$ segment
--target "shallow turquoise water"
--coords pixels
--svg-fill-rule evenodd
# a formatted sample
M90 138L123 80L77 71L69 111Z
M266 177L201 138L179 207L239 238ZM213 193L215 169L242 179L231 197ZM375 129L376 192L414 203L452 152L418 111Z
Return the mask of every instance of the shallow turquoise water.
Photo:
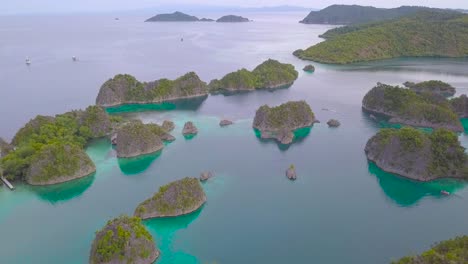
M196 213L178 218L145 221L163 254L157 264L182 263L386 263L401 256L419 252L437 241L468 233L468 208L466 183L448 180L425 183L418 183L383 172L367 161L363 149L369 137L388 124L375 122L361 112L361 99L378 81L391 84L434 79L446 81L457 87L459 93L468 93L468 60L403 59L341 67L317 64L314 74L302 74L292 87L272 92L264 91L227 96L217 95L200 100L171 104L114 108L109 111L127 118L159 123L166 119L175 121L175 142L166 145L161 152L129 160L118 160L108 140L93 141L87 150L97 166L96 175L66 184L50 187L34 187L19 185L14 192L0 187L0 263L86 263L94 233L110 219L122 214L131 214L139 203L152 195L161 185L188 176L197 177L204 170L214 171L216 177L203 184L209 201ZM46 49L46 41L36 44L54 54L49 54L27 71L14 65L15 58L11 56L0 62L8 72L0 76L1 87L15 87L0 98L0 110L13 113L2 116L0 133L8 138L33 114L49 114L93 104L100 83L117 72L130 72L145 80L164 76L173 77L194 68L206 79L219 76L243 66L251 68L269 57L293 63L299 70L307 63L290 56L290 51L318 40L317 35L327 29L281 20L273 19L227 30L199 24L178 28L150 28L122 18L119 27L92 17L102 37L90 38L76 44L84 47L83 53L97 56L73 67L59 57L69 53L68 49ZM260 139L251 126L255 110L263 104L277 105L289 100L307 100L321 122L310 129L298 131L296 143L288 147ZM188 50L171 46L166 56L160 49L147 44L148 39L164 47L174 35L179 37L182 32L195 32L185 39L192 49ZM16 55L27 51L17 34L34 27L25 19L19 24L26 27L8 31L7 46L16 51ZM199 134L188 140L181 133L184 122L191 120L199 128ZM283 175L290 164L295 164L299 180L291 182ZM335 129L328 128L326 121L331 118L337 118L343 126ZM220 128L218 123L223 118L233 119L235 125ZM41 87L32 91L25 103L17 93L30 91L32 87ZM464 133L459 136L464 146L468 146L468 136ZM446 198L440 195L440 190L447 190L455 194ZM78 47L64 45L68 38L60 38L59 47ZM88 33L87 22L77 27ZM50 35L57 25L44 29ZM104 48L99 44L113 42Z

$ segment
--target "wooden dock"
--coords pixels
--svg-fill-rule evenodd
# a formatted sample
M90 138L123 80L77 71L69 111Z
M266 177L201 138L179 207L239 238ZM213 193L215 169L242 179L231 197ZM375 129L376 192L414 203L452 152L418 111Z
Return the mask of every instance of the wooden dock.
M11 190L14 190L15 189L13 185L5 178L4 177L0 177L1 181Z

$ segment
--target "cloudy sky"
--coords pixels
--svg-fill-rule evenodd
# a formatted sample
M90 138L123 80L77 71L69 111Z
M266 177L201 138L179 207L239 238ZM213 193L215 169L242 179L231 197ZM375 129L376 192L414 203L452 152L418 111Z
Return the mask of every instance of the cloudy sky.
M92 12L107 11L130 10L145 8L157 7L161 5L167 6L172 4L181 5L189 4L190 5L205 5L228 6L251 7L282 5L294 5L315 8L322 8L332 4L349 4L370 5L380 7L394 7L404 5L420 5L444 8L459 8L468 9L468 0L220 0L217 1L213 0L0 0L0 14L31 13L40 12L38 13L51 12L73 12L94 11Z

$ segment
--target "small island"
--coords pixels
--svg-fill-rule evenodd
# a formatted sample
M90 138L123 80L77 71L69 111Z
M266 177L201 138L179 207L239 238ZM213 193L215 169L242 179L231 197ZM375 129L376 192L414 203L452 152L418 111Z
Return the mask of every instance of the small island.
M181 12L176 11L176 12L169 14L159 14L152 17L146 20L145 22L195 22L200 21L196 16L192 16Z
M13 181L23 181L32 185L51 185L70 181L93 174L96 169L92 161L84 150L86 144L93 139L110 135L113 128L119 122L119 118L111 117L100 106L91 106L83 110L77 110L54 116L37 116L18 131L14 137L9 151L0 158L0 164L7 179Z
M164 120L162 124L162 128L168 132L170 132L174 130L175 129L175 125L173 121L168 120Z
M468 257L466 253L468 250L468 236L461 236L453 239L448 240L440 242L435 245L429 250L417 256L410 256L404 257L396 262L392 262L392 264L417 264L448 263L452 263L456 264L461 263L468 263Z
M102 229L96 232L95 238L91 247L89 261L90 264L103 264L107 263L120 264L135 263L146 264L150 264L154 263L161 253L156 247L153 237L142 223L140 218L125 216L121 216L107 222L106 226Z
M396 58L409 57L441 57L460 58L468 56L468 44L466 30L468 26L468 14L453 11L428 9L394 19L371 23L352 25L329 30L321 36L327 39L304 50L297 50L293 54L301 59L333 64L344 64Z
M303 71L310 73L316 72L315 71L315 67L313 65L309 64L310 65L306 65L303 69Z
M327 123L328 126L331 127L339 127L341 124L338 120L334 119L330 119Z
M396 123L418 127L433 128L445 128L457 132L461 132L464 130L458 116L452 109L448 101L444 99L440 102L439 98L426 93L421 95L410 90L396 86L391 86L379 83L378 85L368 92L363 99L362 106L363 110L374 115L384 116L389 119L389 123Z
M437 129L432 134L428 134L414 128L406 127L400 129L382 129L368 141L365 148L365 152L369 160L375 163L378 167L387 172L397 174L418 181L430 181L441 178L451 178L468 179L468 157L465 153L465 148L461 146L458 137L455 133L445 129Z
M182 134L186 136L193 135L194 135L198 134L198 130L196 126L190 121L189 121L185 123L183 129Z
M216 20L216 22L233 23L246 22L250 22L250 20L241 16L229 15L225 15L227 16L222 16L222 17Z
M297 179L297 175L296 172L295 167L292 163L286 171L286 176L288 179L293 181Z
M261 106L257 111L253 123L253 128L261 132L261 138L268 139L275 139L282 144L287 145L292 143L294 138L294 131L298 129L311 126L317 122L310 106L304 101L291 101L276 107L270 107L267 105Z
M228 74L219 80L212 80L209 85L209 89L211 93L229 93L247 91L252 91L258 89L272 89L285 88L291 86L298 77L298 73L295 69L293 65L280 63L279 61L269 59L256 67L252 72L246 69L242 69Z
M151 82L141 82L131 75L125 74L120 74L105 82L101 87L96 100L96 105L108 107L130 104L141 104L160 103L184 99L200 97L204 97L208 95L208 91L206 83L200 80L196 73L190 72L175 80L162 79Z
M432 80L430 81L426 81L418 83L406 82L404 83L405 87L407 87L411 90L415 92L420 94L423 93L430 93L438 95L445 97L451 97L455 95L456 91L454 87L447 83L443 82L439 80Z
M129 158L152 153L156 152L163 149L164 145L162 141L160 136L166 132L160 127L154 124L144 124L140 121L133 121L128 123L118 130L116 140L117 144L116 148L117 156L120 158Z
M199 209L206 201L206 196L200 183L197 178L184 178L184 179L172 182L160 188L158 192L154 194L154 196L143 202L136 208L134 215L143 219L166 217L173 217L191 213Z

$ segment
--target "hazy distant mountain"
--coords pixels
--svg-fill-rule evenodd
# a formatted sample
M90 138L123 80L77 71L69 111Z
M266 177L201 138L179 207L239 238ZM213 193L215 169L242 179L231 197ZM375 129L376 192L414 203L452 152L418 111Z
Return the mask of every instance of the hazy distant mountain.
M407 15L413 14L420 11L431 11L442 10L433 8L414 6L403 6L396 8L389 9L381 8L377 8L369 6L349 5L333 5L319 11L313 11L299 23L312 24L330 24L339 25L356 24L373 22L387 20L396 18Z

